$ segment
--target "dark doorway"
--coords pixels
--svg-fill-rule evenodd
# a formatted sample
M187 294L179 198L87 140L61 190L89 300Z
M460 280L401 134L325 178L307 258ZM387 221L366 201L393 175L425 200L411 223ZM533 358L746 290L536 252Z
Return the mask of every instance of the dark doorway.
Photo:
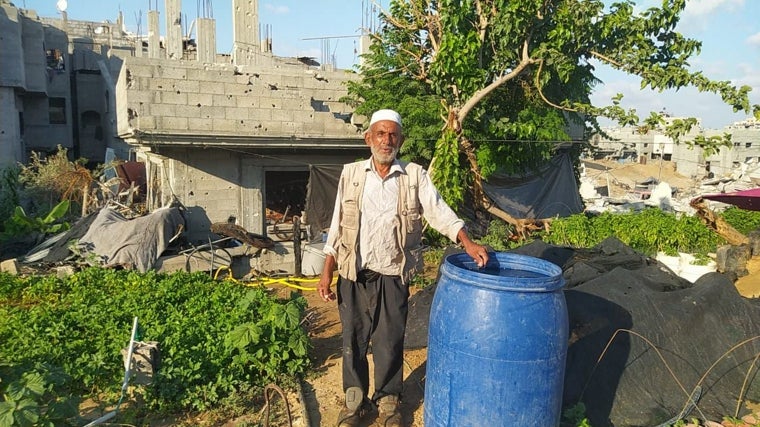
M302 171L265 171L265 185L266 191L265 196L267 223L269 225L281 223L290 223L294 215L300 216L305 209L306 194L309 177L309 170Z

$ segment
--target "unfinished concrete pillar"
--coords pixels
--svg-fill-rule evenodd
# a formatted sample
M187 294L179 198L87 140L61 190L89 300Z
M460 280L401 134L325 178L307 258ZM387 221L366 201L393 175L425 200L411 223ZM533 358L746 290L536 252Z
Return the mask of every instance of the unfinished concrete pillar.
M22 111L18 111L24 102L17 100L15 87L0 85L0 108L3 112L0 116L0 168L14 167L17 163L25 161L25 152L24 145L21 133L21 124L20 120Z
M366 61L362 55L366 54L370 52L370 47L372 42L371 38L369 34L365 32L360 36L359 45L359 65L364 66Z
M181 21L181 0L165 0L166 22L166 32L165 41L167 58L172 59L182 59L182 45L183 41Z
M18 9L8 3L0 3L0 34L2 34L2 43L0 43L0 64L2 64L3 69L0 75L0 87L6 86L11 87L26 88L25 76L24 55L22 44L22 30L21 17L18 12Z
M116 25L118 33L117 33L120 38L124 29L124 19L122 11L120 9L117 16Z
M233 36L233 63L237 65L248 65L254 62L256 53L260 51L259 29L258 22L258 0L232 0Z
M148 13L148 58L161 58L160 43L159 20L159 12L156 10L150 10Z
M215 63L216 57L215 20L211 18L197 18L197 60L202 63Z

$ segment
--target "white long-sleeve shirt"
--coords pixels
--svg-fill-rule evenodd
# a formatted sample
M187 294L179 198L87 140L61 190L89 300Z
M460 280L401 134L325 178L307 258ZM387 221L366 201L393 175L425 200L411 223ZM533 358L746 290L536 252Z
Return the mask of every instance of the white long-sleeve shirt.
M362 269L366 268L387 275L401 275L402 250L398 245L396 237L399 226L397 211L399 190L398 185L398 175L404 172L396 159L385 179L381 178L375 169L370 158L365 164L367 174L361 201L361 218L359 234L359 264ZM464 227L464 223L444 201L431 181L428 174L424 172L419 183L418 195L423 215L430 225L456 243L458 232ZM342 184L338 185L335 206L328 236L324 249L325 254L337 256L336 246L341 215Z

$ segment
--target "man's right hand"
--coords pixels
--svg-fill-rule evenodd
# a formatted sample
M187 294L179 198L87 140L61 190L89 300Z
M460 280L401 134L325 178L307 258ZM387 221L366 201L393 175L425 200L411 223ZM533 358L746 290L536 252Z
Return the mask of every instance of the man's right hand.
M317 290L321 298L326 302L332 301L336 299L336 294L332 291L330 287L332 280L332 274L329 276L327 276L323 273L317 286Z
M337 299L337 295L331 290L331 286L336 265L335 258L331 255L326 255L323 270L320 277L320 280L317 286L317 290L320 297L326 302L332 301Z

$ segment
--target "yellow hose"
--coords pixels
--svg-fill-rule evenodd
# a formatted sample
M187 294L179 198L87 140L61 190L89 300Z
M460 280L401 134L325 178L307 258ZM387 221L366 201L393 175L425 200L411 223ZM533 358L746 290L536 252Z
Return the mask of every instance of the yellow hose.
M318 289L313 286L305 286L302 284L307 284L311 283L315 284L319 282L320 278L318 277L308 278L292 276L280 277L258 276L250 282L243 282L238 280L233 277L231 268L227 266L222 266L217 269L213 279L218 280L220 272L226 270L228 273L224 280L228 280L240 284L247 286L259 286L282 285L299 290L306 291L315 291ZM332 284L336 282L337 277L333 279Z

